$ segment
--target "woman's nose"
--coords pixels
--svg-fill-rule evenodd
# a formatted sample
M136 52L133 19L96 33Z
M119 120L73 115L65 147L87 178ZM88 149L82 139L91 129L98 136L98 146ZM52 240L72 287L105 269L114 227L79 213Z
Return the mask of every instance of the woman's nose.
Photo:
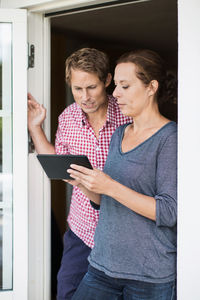
M117 88L116 86L113 92L113 97L118 98L119 97L119 93Z

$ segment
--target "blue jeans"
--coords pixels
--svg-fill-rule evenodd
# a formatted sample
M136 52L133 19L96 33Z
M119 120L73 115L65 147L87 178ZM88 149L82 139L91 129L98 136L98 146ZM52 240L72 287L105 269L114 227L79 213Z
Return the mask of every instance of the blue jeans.
M71 300L73 295L87 271L88 269L88 261L87 259L91 251L91 249L79 238L69 229L64 235L64 247L63 254L61 262L61 266L58 273L57 278L57 300Z
M94 267L89 266L87 274L85 275L73 297L72 296L72 300L176 300L176 281L165 283L152 283L134 280L112 278L104 274L105 273L93 268Z

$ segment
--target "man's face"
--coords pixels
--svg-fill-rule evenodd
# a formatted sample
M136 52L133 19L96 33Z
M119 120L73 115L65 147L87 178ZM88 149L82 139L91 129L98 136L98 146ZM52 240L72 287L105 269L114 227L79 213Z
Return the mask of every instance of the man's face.
M107 105L107 101L106 88L109 85L110 81L105 83L102 82L95 73L90 73L82 71L77 69L77 70L72 69L71 74L71 87L75 102L80 106L85 113L89 115L96 112L100 111L101 109Z

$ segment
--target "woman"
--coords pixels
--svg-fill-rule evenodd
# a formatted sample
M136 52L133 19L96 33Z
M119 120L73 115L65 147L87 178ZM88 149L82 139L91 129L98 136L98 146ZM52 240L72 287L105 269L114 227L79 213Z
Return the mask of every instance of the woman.
M95 234L95 245L89 257L89 268L73 298L83 300L111 300L118 299L131 300L135 299L162 300L176 300L176 233L177 205L176 186L177 172L176 168L177 156L176 144L177 140L177 132L176 123L161 115L159 108L159 104L167 99L170 93L167 87L172 86L168 80L162 59L155 52L148 50L138 50L123 55L117 62L114 78L116 87L113 93L117 100L123 114L133 118L134 123L121 126L114 133L111 140L108 157L103 172L97 169L91 170L74 164L68 171L73 179L70 184L79 185L96 206L100 205L100 218Z

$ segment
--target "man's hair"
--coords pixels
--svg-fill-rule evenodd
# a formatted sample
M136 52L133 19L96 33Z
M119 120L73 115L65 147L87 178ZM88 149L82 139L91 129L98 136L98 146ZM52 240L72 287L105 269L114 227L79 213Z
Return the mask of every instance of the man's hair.
M72 69L74 70L78 70L90 73L93 73L97 75L100 80L101 81L105 83L109 72L109 60L107 55L103 52L93 48L82 48L71 54L66 60L65 65L66 66L65 75L66 81L70 86L71 82L71 73Z

